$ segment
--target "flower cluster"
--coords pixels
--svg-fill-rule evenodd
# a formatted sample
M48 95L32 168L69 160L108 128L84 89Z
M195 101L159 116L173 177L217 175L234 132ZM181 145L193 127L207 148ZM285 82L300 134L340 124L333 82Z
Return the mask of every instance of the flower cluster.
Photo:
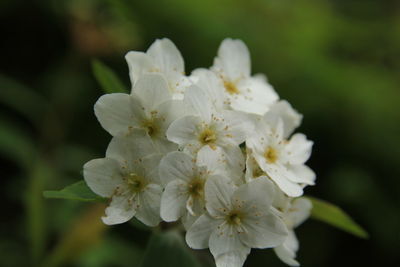
M315 174L305 163L310 156L312 144L303 134L292 134L303 118L287 101L281 99L263 75L252 75L248 49L241 40L225 39L220 46L212 67L196 69L189 76L185 75L183 58L173 43L166 38L154 42L146 52L131 51L126 55L132 87L130 94L118 93L104 95L95 103L94 111L100 123L113 137L107 149L105 158L91 160L84 165L84 177L89 187L98 195L111 199L103 218L104 223L109 225L123 223L134 217L149 226L156 226L162 221L168 222L181 221L186 231L186 241L189 247L196 249L209 248L218 266L242 266L251 248L273 248L280 259L292 267L298 265L296 258L298 242L293 230L308 217L312 205L307 199L301 198L305 186L314 184Z

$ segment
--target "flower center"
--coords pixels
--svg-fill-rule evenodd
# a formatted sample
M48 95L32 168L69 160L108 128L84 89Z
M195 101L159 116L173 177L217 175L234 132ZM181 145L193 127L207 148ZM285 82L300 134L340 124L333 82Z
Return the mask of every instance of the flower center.
M276 162L278 158L278 154L277 150L272 147L269 146L266 150L264 154L264 156L267 162L272 164Z
M239 94L239 90L237 88L235 84L229 81L224 81L224 85L225 89L228 93L232 95L235 94Z
M228 224L233 225L240 225L243 218L243 216L237 211L232 211L226 216L226 220Z
M144 178L134 173L130 173L125 177L126 179L126 181L131 191L136 193L140 192L145 188L146 184L146 182Z
M189 183L188 187L188 191L190 195L196 198L201 197L203 196L204 188L204 183L205 183L203 179L199 178L195 178Z
M159 131L159 130L156 124L154 119L149 119L151 120L146 120L142 122L142 127L144 127L147 131L150 137L154 137Z
M215 143L215 142L217 139L216 132L208 127L200 134L199 139L200 142L205 145L209 145Z

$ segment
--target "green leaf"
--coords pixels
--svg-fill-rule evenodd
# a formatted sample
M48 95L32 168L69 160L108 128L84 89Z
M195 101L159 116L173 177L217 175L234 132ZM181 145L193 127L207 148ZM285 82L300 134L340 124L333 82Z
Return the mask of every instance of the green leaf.
M311 197L306 197L312 202L313 206L311 213L311 218L324 222L340 229L361 238L367 239L369 236L367 232L359 225L347 214L340 208L334 205L323 200Z
M42 195L46 198L65 199L73 200L86 201L102 201L105 199L94 194L91 190L86 184L83 180L82 180L66 187L64 189L57 191L44 191Z
M176 231L169 231L165 232L154 233L151 237L144 257L142 262L141 267L159 267L161 262L162 267L176 267L183 266L199 267L201 266L197 260L189 249L184 242L182 237L180 233Z
M114 71L100 61L96 59L92 60L92 70L95 77L105 93L126 93L127 91L124 85L114 72Z

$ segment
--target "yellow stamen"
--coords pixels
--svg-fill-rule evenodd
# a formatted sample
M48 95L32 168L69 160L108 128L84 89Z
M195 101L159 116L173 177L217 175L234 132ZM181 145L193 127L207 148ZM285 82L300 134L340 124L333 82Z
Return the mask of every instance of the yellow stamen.
M278 154L277 150L272 147L268 147L265 152L264 155L265 158L267 162L272 164L276 162L278 158Z
M207 145L212 145L217 139L215 132L211 129L207 127L199 136L199 140L202 144Z
M229 81L224 81L224 85L225 89L228 93L232 95L235 94L239 94L239 90L237 88L235 84Z

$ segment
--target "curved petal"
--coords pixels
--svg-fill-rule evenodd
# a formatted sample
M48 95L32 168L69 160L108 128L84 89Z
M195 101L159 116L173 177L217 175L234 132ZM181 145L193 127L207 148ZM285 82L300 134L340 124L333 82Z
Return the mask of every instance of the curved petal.
M294 231L289 231L289 234L287 238L283 244L273 249L278 257L285 263L290 266L300 266L299 261L298 263L295 259L296 257L296 253L298 249L298 241L294 233Z
M182 55L172 41L166 38L158 39L151 45L147 51L147 54L152 57L155 63L162 71L167 72L173 71L175 72L184 73L184 63Z
M208 178L205 184L205 193L206 207L211 216L218 218L224 217L232 208L231 202L231 198L233 194L237 187L232 183L234 182L224 176L214 175Z
M114 93L112 94L106 94L100 97L96 103L94 107L95 114L100 123L104 129L108 131L111 135L116 136L124 136L130 132L130 128L134 128L139 127L141 122L146 117L142 109L141 103L135 98L130 95L121 93Z
M292 173L288 171L286 167L285 167L280 164L270 164L266 162L265 158L258 153L254 153L254 156L261 169L266 172L266 173L277 185L282 191L289 196L293 197L297 197L303 195L303 190L302 186L292 181Z
M212 108L211 103L207 98L205 93L204 93L203 89L195 85L193 85L186 89L184 100L188 111L193 111L193 115L200 116L205 123L209 123L211 119L212 112Z
M250 78L243 80L236 86L240 92L239 94L235 94L231 99L231 107L235 110L251 113L259 115L263 115L270 109L271 105L279 99L279 97L271 85L259 79Z
M288 165L288 170L292 173L291 177L295 178L297 179L291 179L293 182L305 184L310 185L314 185L315 183L316 176L313 170L308 167L309 166L303 165L290 165L289 167Z
M271 213L266 215L258 217L253 216L252 218L249 217L243 220L243 224L244 232L240 236L241 241L245 244L250 247L257 248L269 248L278 246L284 242L288 234L286 226L284 222L274 214Z
M162 127L166 131L171 123L177 119L186 115L184 112L184 106L183 101L179 100L167 100L156 107L157 112L159 113L158 116L160 119Z
M251 68L250 61L250 55L248 49L244 43L240 40L234 40L227 37L221 44L218 50L218 55L215 59L213 68L220 73L229 80L232 81L246 77L250 75Z
M287 154L287 158L290 164L294 165L298 165L303 164L308 160L311 154L311 151L313 143L312 141L308 140L304 134L296 133L298 134L293 135L289 141L289 142L285 147L286 152Z
M232 111L227 110L222 112L226 125L224 132L225 136L229 136L233 141L237 145L243 143L250 134L254 132L255 122L251 116L242 112Z
M136 82L140 76L144 73L149 72L153 72L156 70L156 66L154 64L153 60L150 56L143 52L133 51L129 51L125 56L129 69L129 74L131 82L133 87Z
M270 108L269 113L276 114L274 115L280 116L283 121L284 129L284 136L285 138L289 137L298 126L300 126L302 119L302 115L300 114L294 109L292 107L286 100L282 100L278 102L273 104Z
M161 199L162 189L159 185L153 184L149 184L144 191L138 194L137 210L136 217L138 219L145 224L152 227L157 225L161 221L160 214L160 205Z
M122 183L122 179L120 173L120 167L117 161L112 159L106 158L102 158L100 159L94 159L86 163L83 168L83 172L85 181L91 190L97 194L103 197L111 197L115 190L118 185Z
M143 74L137 81L133 88L133 92L138 96L142 104L147 111L150 112L154 111L156 108L156 106L170 99L171 98L169 92L168 85L163 76L160 74L153 73L155 74Z
M241 242L240 237L241 233L237 231L236 227L230 224L225 223L220 225L211 233L209 241L209 245L210 251L213 255L216 258L221 255L226 253L245 250L250 248Z
M102 220L105 224L110 225L118 224L126 222L132 218L135 214L136 210L135 206L130 200L129 202L130 195L114 195L111 202L109 205L105 210L105 216L102 217Z
M171 123L168 129L166 134L168 139L169 140L178 144L182 146L188 144L192 143L197 142L198 130L199 132L198 126L201 125L201 119L196 116L185 116L178 119Z
M142 158L140 162L141 166L144 170L145 175L147 180L151 183L153 183L160 184L159 167L162 156L161 154L151 154L147 156Z
M225 158L225 163L224 167L226 168L226 172L230 175L228 177L234 180L235 184L238 185L242 184L244 181L243 177L243 173L245 166L245 160L242 152L239 146L228 146L223 149Z
M192 225L188 230L185 237L187 243L189 247L196 249L203 249L209 247L209 239L211 234L217 226L221 224L223 220L217 220L211 217L207 214L204 214L198 218Z
M157 152L150 138L144 130L136 129L132 134L127 137L114 137L111 141L106 151L106 157L114 159L118 161L121 166L127 167L131 165L133 161L134 161Z
M209 102L213 104L217 110L222 110L224 103L223 103L225 98L224 93L224 86L222 80L217 77L215 73L207 69L201 68L193 71L190 77L196 77L197 81L196 85L203 89L208 98Z
M292 201L292 203L288 213L287 214L287 219L291 221L293 225L294 229L295 228L304 222L310 215L310 214L312 207L312 202L305 198L298 198Z
M196 167L194 163L194 159L189 155L183 152L175 151L168 154L161 160L160 165L160 175L161 181L165 184L167 184L175 179L179 179L188 183L194 175L194 171Z
M269 212L275 195L273 183L266 179L255 179L253 181L240 186L234 193L232 199L233 204L236 209L240 210L246 214L246 217L255 218L268 214Z
M219 146L215 149L213 149L209 146L203 146L198 152L197 154L196 165L206 167L207 171L212 174L219 174L224 176L228 176L227 168L225 167L226 163L226 157L224 152Z
M162 195L161 202L161 207L160 214L161 212L161 217L164 221L169 222L175 221L185 214L186 210L186 202L188 197L187 190L187 184L181 180L176 179L172 181L166 186L165 190Z
M215 262L217 267L242 267L251 249L249 248L243 248L242 250L238 250L222 254L216 257L215 258Z

